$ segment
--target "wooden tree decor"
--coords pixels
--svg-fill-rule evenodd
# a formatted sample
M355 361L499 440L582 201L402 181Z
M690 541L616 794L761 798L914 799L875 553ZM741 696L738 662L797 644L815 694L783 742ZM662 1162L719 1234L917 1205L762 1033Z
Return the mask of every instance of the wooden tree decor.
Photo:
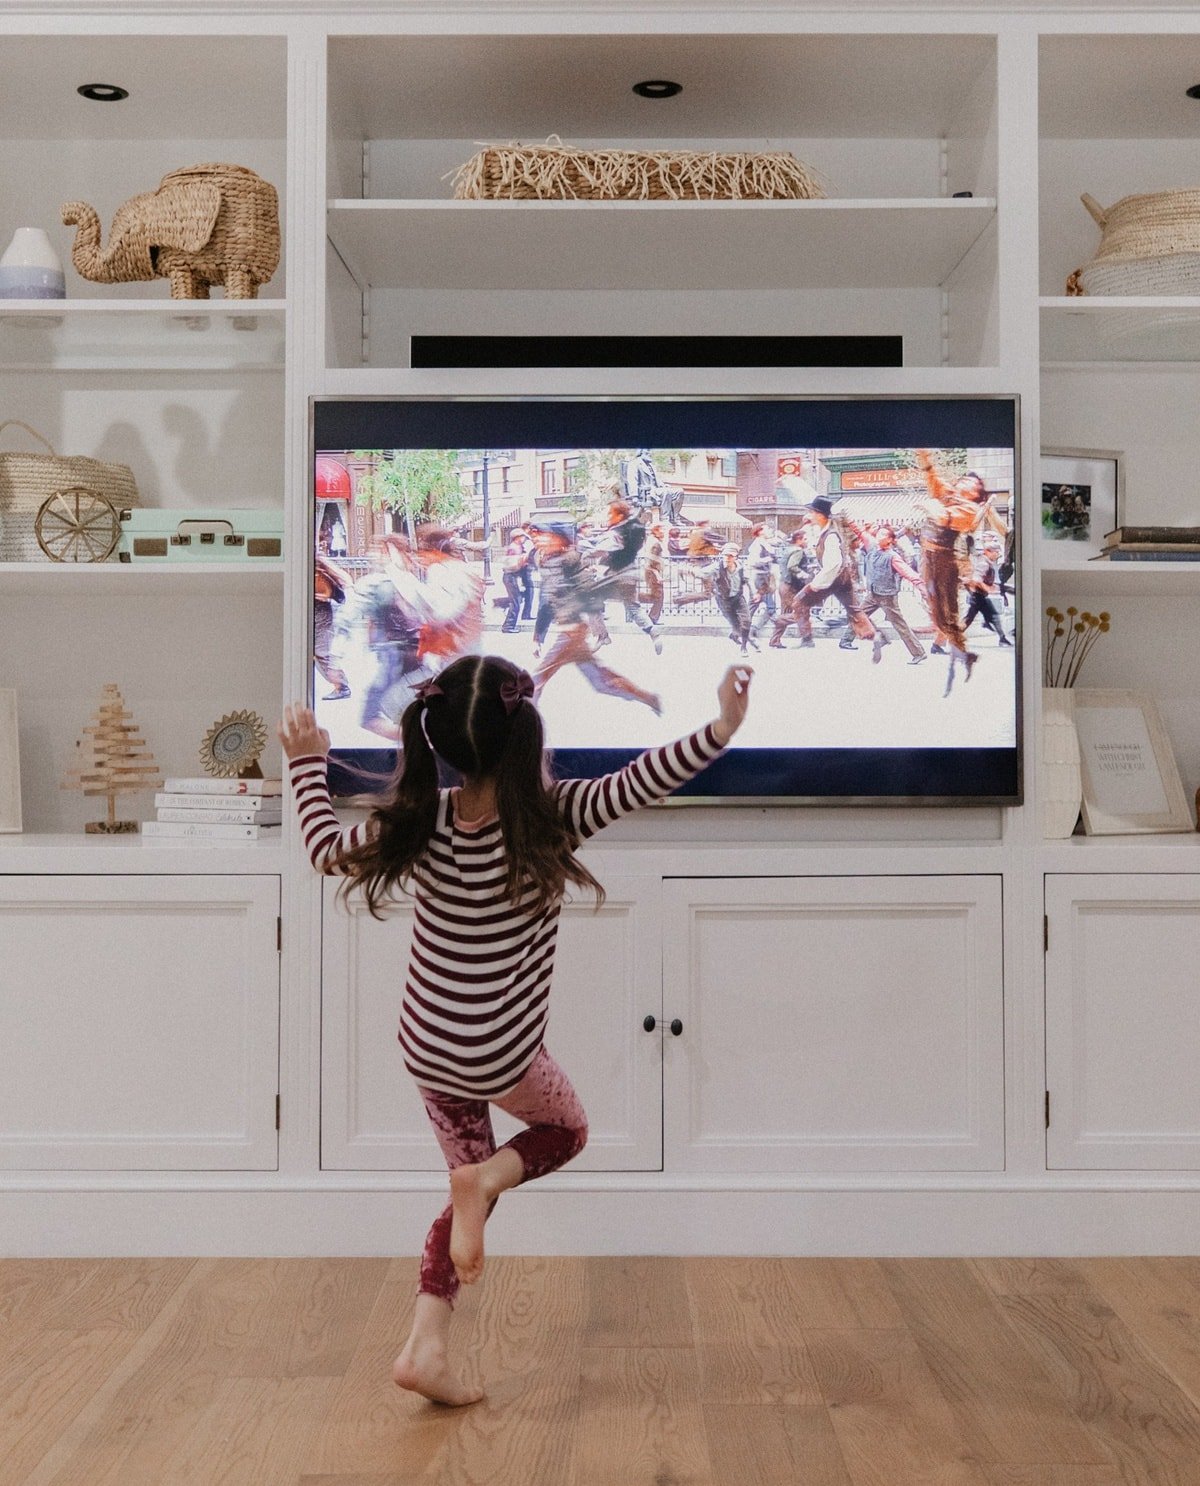
M85 830L91 834L122 834L138 832L138 821L116 819L116 794L158 789L162 784L157 765L126 709L117 684L105 684L102 699L92 725L84 729L84 736L77 740L78 760L68 773L61 787L80 790L85 796L107 796L107 820L86 823Z

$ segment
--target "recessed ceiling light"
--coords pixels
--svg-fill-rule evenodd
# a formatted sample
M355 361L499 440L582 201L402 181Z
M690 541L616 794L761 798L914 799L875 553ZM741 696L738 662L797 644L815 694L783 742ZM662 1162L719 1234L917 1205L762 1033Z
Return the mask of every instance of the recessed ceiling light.
M1194 99L1200 99L1200 83L1190 86L1186 91L1187 96Z
M128 98L129 94L127 90L117 85L105 83L88 83L77 88L77 92L82 96L92 101L111 102L120 101Z
M673 97L682 92L682 85L674 81L662 79L652 79L635 83L632 87L632 91L639 96L652 99L660 99Z

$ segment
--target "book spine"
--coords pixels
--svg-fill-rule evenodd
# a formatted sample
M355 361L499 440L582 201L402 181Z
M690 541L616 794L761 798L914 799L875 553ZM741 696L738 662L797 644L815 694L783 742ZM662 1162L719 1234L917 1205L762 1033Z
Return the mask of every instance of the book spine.
M166 778L162 787L164 793L199 795L251 796L280 796L282 792L282 781L276 780L198 778Z
M1106 534L1105 541L1118 543L1145 542L1174 544L1182 542L1200 543L1200 527L1142 526L1122 526Z
M1117 551L1127 551L1152 554L1157 553L1177 553L1200 552L1200 543L1190 542L1169 543L1155 542L1126 542L1107 544L1104 550L1108 552Z
M258 796L225 794L221 795L157 792L154 801L156 807L169 807L199 809L233 808L257 812L282 811L282 801L281 796Z
M142 824L142 832L146 837L169 838L192 838L222 840L246 840L257 839L264 828L258 824L240 823L188 823L149 821Z
M280 812L237 808L182 808L166 806L158 806L156 819L160 822L187 823L234 823L274 825L282 824Z
M1125 550L1123 549L1114 549L1104 555L1108 560L1116 562L1162 561L1167 562L1200 562L1200 550L1177 552Z

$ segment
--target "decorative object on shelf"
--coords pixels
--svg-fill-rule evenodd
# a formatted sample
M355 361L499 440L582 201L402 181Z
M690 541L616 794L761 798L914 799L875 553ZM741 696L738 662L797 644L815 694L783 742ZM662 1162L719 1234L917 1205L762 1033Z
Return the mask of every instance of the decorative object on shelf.
M125 834L138 832L138 821L116 819L116 794L151 790L161 787L158 767L125 706L117 684L108 683L103 687L101 703L92 721L76 744L79 756L75 766L67 772L62 788L79 790L86 796L106 796L107 820L87 823L84 830L89 834Z
M1065 287L1068 295L1178 296L1200 294L1200 188L1127 196L1105 210L1086 192L1080 198L1102 231L1101 243L1094 258L1069 276Z
M1111 616L1106 610L1096 615L1069 605L1065 613L1052 605L1046 608L1046 616L1050 623L1046 626L1043 650L1043 685L1048 688L1070 688L1074 686L1084 661L1101 634L1109 633Z
M1200 561L1200 526L1133 526L1125 525L1107 533L1103 539L1101 559L1116 561Z
M1041 532L1044 562L1050 555L1047 544L1056 546L1055 556L1084 559L1100 555L1105 534L1121 523L1124 509L1124 457L1121 451L1045 448L1041 451L1040 470L1041 500Z
M121 511L117 555L119 562L249 562L281 558L283 547L283 513L281 509L229 509L202 511L186 511L154 508Z
M121 531L117 510L107 498L81 485L53 493L39 508L34 523L35 537L42 552L54 562L100 562L108 559L117 546Z
M1074 692L1066 688L1044 687L1042 694L1042 741L1039 787L1043 836L1048 839L1066 839L1072 835L1079 817L1082 798L1082 784L1079 745L1074 720Z
M21 833L22 824L18 727L17 722L17 693L10 689L0 689L0 833Z
M583 150L566 145L554 134L542 145L487 145L451 174L455 199L652 200L816 199L825 197L823 177L789 152L759 153L723 153L712 151Z
M117 510L138 505L141 499L131 470L125 465L79 456L60 456L40 433L19 419L0 423L0 434L11 428L20 428L46 447L47 453L0 452L0 561L49 561L49 555L39 542L36 526L41 507L57 493L79 486L110 503Z
M77 201L64 204L60 214L65 225L79 225L72 252L74 267L83 277L103 283L169 278L173 299L208 299L211 285L225 285L226 298L253 299L278 266L281 246L276 189L245 166L207 162L174 171L164 177L156 190L127 199L114 213L107 246L100 248L100 222L93 207Z
M1193 828L1190 804L1183 789L1168 738L1152 698L1126 690L1077 689L1074 694L1075 721L1080 751L1083 788L1082 808L1085 831L1090 835L1190 832Z
M62 264L46 232L41 228L24 227L18 228L0 259L0 299L34 299L60 300L65 298L65 277Z
M267 743L267 731L264 719L256 711L240 710L224 716L208 730L199 750L201 764L208 775L232 779L244 778L258 779L263 777L258 760Z

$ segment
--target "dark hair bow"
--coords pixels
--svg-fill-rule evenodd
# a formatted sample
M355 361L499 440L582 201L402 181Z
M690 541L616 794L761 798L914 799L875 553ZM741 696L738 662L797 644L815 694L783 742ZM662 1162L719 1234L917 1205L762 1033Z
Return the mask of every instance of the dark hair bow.
M533 700L535 692L534 681L527 671L521 670L517 677L504 680L499 687L499 696L505 707L506 714L510 714L522 700Z
M445 695L435 678L428 678L413 688L414 698L423 702L428 702L432 697Z

